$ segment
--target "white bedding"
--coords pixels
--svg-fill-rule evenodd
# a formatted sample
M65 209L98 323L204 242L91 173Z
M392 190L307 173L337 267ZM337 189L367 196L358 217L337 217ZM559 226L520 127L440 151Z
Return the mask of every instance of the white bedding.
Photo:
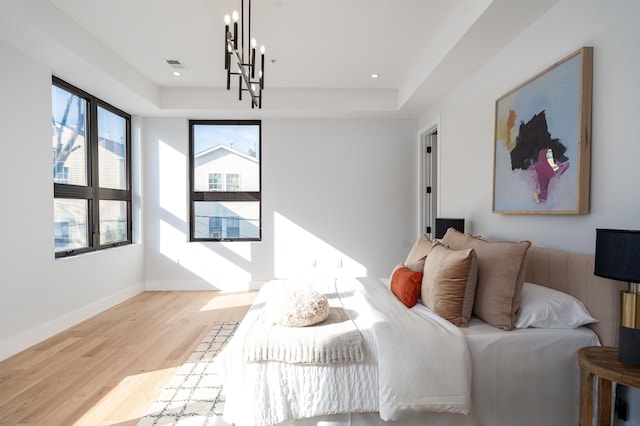
M339 280L337 291L344 306L362 333L365 350L365 361L361 363L320 365L301 365L279 362L245 363L242 354L242 347L253 324L269 299L270 287L284 285L278 282L268 283L258 295L252 307L221 356L225 378L225 420L240 426L272 425L289 420L316 416L325 414L359 412L363 413L378 412L381 420L395 420L406 411L434 410L455 413L467 413L471 406L471 361L463 332L428 310L409 310L391 294L383 281L370 278ZM330 287L321 290L330 296L336 290Z
M525 329L506 332L474 318L464 331L472 359L472 407L468 415L437 413L407 413L398 422L388 423L382 422L376 414L349 414L301 420L291 424L298 426L310 426L329 424L333 426L374 426L382 425L421 426L425 425L434 426L562 426L578 424L579 404L579 370L575 353L581 347L599 345L599 340L593 331L583 326L575 330L559 329ZM417 305L414 310L427 310L424 306Z

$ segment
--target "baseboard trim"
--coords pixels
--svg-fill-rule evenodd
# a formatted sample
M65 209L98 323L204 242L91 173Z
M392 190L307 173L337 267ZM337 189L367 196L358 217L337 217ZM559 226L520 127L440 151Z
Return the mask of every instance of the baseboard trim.
M137 295L144 291L144 286L141 284L127 288L74 311L66 314L14 336L10 337L2 342L0 346L0 361L4 360L69 328L73 326Z

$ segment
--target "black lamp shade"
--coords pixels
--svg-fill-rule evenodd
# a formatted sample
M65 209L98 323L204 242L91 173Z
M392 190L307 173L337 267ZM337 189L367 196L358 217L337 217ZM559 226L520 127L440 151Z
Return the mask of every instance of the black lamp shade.
M603 229L596 229L596 242L594 275L621 281L629 282L629 291L623 291L620 298L621 314L619 330L618 353L618 359L623 363L640 367L640 292L638 292L638 284L640 280L640 231Z
M640 231L626 230L600 229L596 229L595 269L593 274L606 278L622 281L635 283L640 282Z
M443 238L449 228L452 227L460 232L464 232L464 226L465 218L436 218L435 229L435 238L439 239Z

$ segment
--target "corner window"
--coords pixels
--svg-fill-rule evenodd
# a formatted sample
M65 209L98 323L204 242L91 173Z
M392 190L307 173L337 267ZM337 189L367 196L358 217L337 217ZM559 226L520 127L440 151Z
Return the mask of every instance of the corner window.
M261 236L261 120L190 120L189 125L190 153L190 241L261 241Z
M132 243L131 200L130 115L53 76L52 83L52 142L54 197L54 237L56 258Z

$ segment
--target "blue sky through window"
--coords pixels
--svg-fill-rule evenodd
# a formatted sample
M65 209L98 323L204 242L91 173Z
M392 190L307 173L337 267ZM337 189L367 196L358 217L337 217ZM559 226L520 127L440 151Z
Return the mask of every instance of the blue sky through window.
M62 88L52 85L52 112L53 118L56 123L60 123L64 117L65 110L69 97L72 97L72 102L68 113L66 126L74 128L77 124L78 120L77 96L69 92ZM121 117L103 108L99 107L98 109L99 137L110 139L115 142L124 143L125 139L126 125L125 120ZM82 101L82 112L86 114L84 110L86 104Z
M226 145L242 153L247 154L251 151L255 152L256 159L259 157L259 125L194 125L194 150L195 154L219 145Z

